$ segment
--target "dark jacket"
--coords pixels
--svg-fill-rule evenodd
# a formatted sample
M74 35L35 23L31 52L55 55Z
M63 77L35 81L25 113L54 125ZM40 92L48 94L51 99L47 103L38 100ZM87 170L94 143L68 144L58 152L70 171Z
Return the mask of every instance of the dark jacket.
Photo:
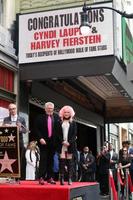
M76 150L76 140L77 130L77 126L75 121L74 121L70 122L70 124L68 134L68 141L70 145L68 148L68 153L74 153ZM62 148L63 136L62 128L62 124L61 120L58 120L58 123L56 125L56 135L55 140L56 138L55 142L56 146L56 151L59 153L61 153Z
M118 154L117 153L113 151L113 154L111 159L113 162L114 163L110 163L110 169L116 169L118 167L116 166L118 163Z
M101 154L98 159L98 166L99 174L108 174L109 172L110 160L110 156L109 152L104 153L106 154Z
M48 133L47 121L47 117L48 117L46 113L40 115L36 118L35 125L35 130L34 128L35 132L36 138L38 142L38 144L41 148L40 139L42 138L47 142L45 143L51 142L49 143L54 144L55 129L55 125L59 119L59 116L57 114L53 114L52 119L52 135L50 139L49 140Z
M80 163L82 171L84 171L86 173L91 172L95 172L96 171L96 167L95 158L92 154L92 153L89 152L86 157L85 159L84 153L81 153L80 158ZM86 169L82 166L85 165L86 165Z

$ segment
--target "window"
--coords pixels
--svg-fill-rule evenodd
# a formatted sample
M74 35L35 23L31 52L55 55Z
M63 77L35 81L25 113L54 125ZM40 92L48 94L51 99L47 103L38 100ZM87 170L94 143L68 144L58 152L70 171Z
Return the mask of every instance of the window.
M0 66L0 87L10 92L13 92L14 90L14 72L13 72L10 70Z

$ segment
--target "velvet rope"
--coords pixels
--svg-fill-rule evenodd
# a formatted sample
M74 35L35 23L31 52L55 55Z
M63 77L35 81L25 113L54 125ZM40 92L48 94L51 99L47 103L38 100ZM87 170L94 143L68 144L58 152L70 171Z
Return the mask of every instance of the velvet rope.
M110 181L110 185L112 189L113 196L113 200L118 200L118 196L115 185L114 180L111 174L109 177Z
M126 182L126 181L125 179L123 183L120 173L119 169L117 172L117 176L120 183L120 185L125 186Z

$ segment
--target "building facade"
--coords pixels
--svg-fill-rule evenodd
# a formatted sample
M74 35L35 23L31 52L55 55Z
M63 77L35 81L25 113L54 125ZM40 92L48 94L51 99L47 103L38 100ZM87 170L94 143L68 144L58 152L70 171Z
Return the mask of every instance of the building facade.
M71 0L59 1L33 0L26 1L26 0L13 1L13 4L9 1L5 2L1 0L1 19L0 19L2 28L8 32L11 38L7 34L6 38L14 39L13 48L8 48L6 62L2 62L2 68L6 68L10 76L8 85L9 89L2 85L6 83L7 74L2 82L1 102L7 102L2 104L1 108L7 108L8 103L13 101L17 102L21 113L26 119L31 131L30 137L26 135L25 142L29 139L34 139L34 131L33 126L34 120L37 114L43 111L43 106L46 101L54 101L57 112L65 103L73 106L76 112L76 119L79 131L78 135L79 140L78 145L80 151L84 145L90 146L95 154L100 148L104 141L108 139L105 130L105 124L128 121L130 121L133 114L132 101L133 95L132 82L127 80L126 69L126 64L124 59L122 38L124 33L121 23L130 26L129 21L123 22L121 16L114 12L103 9L95 9L88 12L92 26L91 34L86 37L82 36L79 31L80 21L80 12L82 11L83 1L79 0L75 1ZM87 5L96 6L107 6L116 8L124 11L125 1L87 1ZM115 133L111 140L116 141L116 147L118 144L119 136ZM17 57L19 54L19 69L19 85L18 82L18 70ZM10 49L15 50L13 54ZM10 61L7 65L7 63L10 57ZM4 45L1 47L6 49ZM111 132L115 129L117 130L116 126Z
M15 23L14 25L16 18L15 5L15 1L6 0L8 1L6 1L0 0L0 123L2 123L3 117L7 116L8 114L8 104L11 102L18 102L18 60L16 55L15 44L14 42L15 38Z
M99 23L100 16L98 17L94 27L103 39L103 43L95 37L92 31L93 39L92 44L88 43L89 49L89 53L83 52L85 47L76 49L75 47L77 43L73 43L69 44L70 41L66 40L65 36L71 37L67 30L73 30L77 31L76 33L71 33L71 35L78 34L76 27L71 26L69 19L63 26L66 26L66 31L62 25L58 24L59 20L59 16L74 16L78 25L80 25L78 21L76 13L80 12L82 9L82 1L62 1L38 1L19 1L19 13L24 15L19 17L20 42L24 32L22 30L28 28L20 25L25 24L29 23L28 30L25 34L27 35L27 44L20 43L20 57L19 63L20 69L20 77L22 87L27 88L27 84L30 92L28 97L32 111L33 105L38 107L43 107L44 102L50 99L55 102L57 110L65 103L72 105L76 109L77 119L80 123L96 127L96 136L99 146L105 140L104 127L105 122L109 123L114 121L127 120L129 116L121 116L121 108L125 106L125 108L131 110L130 103L132 99L132 83L126 80L126 74L123 68L122 56L122 36L121 17L115 13L104 11L104 25ZM101 1L98 5L99 1L88 1L88 4L94 4L97 6L112 6L121 10L124 10L123 1L117 1L113 2ZM47 21L46 27L42 28L37 19L45 19L47 18L42 16L48 16L48 20L53 20L52 15L57 20L53 22ZM63 47L58 48L59 40L57 33L63 38L63 44L67 46L65 49L66 54L62 51ZM45 39L47 40L51 37L55 41L51 44L55 51L53 51L48 47L48 43L45 43ZM91 11L92 21L93 22L96 16L95 12L99 14L99 10L94 11L96 12ZM49 34L48 38L39 38L42 33ZM24 46L29 43L32 51L27 51L28 47ZM109 44L107 41L107 34L109 37ZM109 32L103 31L105 27ZM42 43L35 43L35 41L41 41ZM22 49L26 49L26 52L21 51ZM42 44L44 49L40 50ZM30 41L28 38L34 38ZM95 44L99 42L100 46ZM92 41L92 37L88 36ZM95 50L99 48L99 52ZM55 52L55 56L51 53ZM26 57L22 57L25 53ZM53 26L54 29L49 29ZM108 51L104 50L105 47ZM26 99L22 97L21 99Z

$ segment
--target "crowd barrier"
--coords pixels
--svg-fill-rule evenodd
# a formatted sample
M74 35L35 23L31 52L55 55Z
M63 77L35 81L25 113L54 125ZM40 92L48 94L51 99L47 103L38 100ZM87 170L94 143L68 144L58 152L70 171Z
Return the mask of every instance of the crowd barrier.
M126 169L126 173L125 177L122 178L122 177L121 173L119 169L117 171L117 183L118 187L116 190L116 187L112 171L110 168L109 172L109 176L110 192L110 196L111 200L120 200L121 196L121 187L125 188L124 189L124 193L125 199L126 200L132 199L133 200L133 187L130 174L128 169Z
M111 170L109 170L109 178L110 188L111 200L120 200L118 199L118 195L115 185L113 175Z

